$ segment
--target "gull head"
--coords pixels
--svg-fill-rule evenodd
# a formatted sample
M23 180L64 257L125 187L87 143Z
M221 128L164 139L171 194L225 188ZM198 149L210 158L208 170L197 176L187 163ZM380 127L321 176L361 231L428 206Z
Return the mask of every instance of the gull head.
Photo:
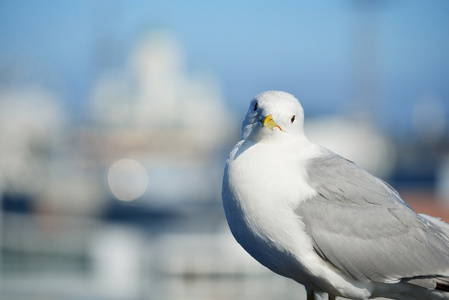
M266 142L281 139L304 136L303 128L304 118L304 112L302 107L298 100L292 95L288 93L280 91L267 91L256 96L251 102L249 108L242 126L242 139L249 140L253 142L266 141Z

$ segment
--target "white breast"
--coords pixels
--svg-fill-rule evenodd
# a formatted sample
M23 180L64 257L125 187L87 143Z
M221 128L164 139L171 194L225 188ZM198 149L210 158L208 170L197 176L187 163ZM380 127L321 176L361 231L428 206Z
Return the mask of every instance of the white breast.
M259 143L255 145L242 143L238 144L230 156L225 173L223 188L223 202L226 215L230 228L236 239L251 255L261 263L275 272L285 276L292 277L292 272L297 273L301 269L299 257L305 256L312 251L312 243L304 230L304 225L294 212L294 210L298 203L315 195L316 191L308 185L305 170L301 165L303 161L296 151L290 151L285 147L277 147L276 145Z

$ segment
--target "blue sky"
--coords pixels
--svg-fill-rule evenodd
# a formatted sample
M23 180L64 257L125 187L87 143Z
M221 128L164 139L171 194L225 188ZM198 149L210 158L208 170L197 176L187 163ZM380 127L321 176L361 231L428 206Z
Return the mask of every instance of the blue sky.
M378 121L393 126L406 126L413 103L426 95L434 95L449 104L449 1L387 0L371 1L354 0L334 1L155 1L97 0L63 1L2 0L0 4L0 62L12 60L28 65L36 64L63 82L64 100L76 111L86 105L87 97L98 71L95 63L99 56L112 55L118 68L125 63L127 55L142 35L154 28L169 28L178 36L186 53L187 65L190 71L207 70L215 74L221 81L226 99L231 107L239 112L245 109L250 98L264 90L281 89L295 94L311 114L329 113L342 111L357 102L368 81L368 89L374 87L376 104L366 103L361 105L375 110ZM100 43L113 40L112 53L101 53Z

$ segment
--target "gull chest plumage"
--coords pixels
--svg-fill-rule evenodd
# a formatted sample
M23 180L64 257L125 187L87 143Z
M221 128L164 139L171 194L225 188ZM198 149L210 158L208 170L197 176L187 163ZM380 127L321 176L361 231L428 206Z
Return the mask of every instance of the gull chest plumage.
M389 297L393 299L449 299L449 225L431 217L415 213L389 185L363 170L353 163L324 148L310 142L304 134L303 126L304 114L300 103L290 94L275 91L260 94L253 100L243 123L241 139L231 152L226 165L223 180L223 206L230 229L238 243L259 262L274 272L303 284L306 288L309 300L334 299L338 296L354 299L368 299L378 297Z
M304 225L299 221L294 209L302 199L310 198L315 192L307 183L304 172L299 168L290 168L290 166L300 166L302 162L300 156L296 155L294 151L288 151L289 147L301 146L299 142L291 143L286 147L279 147L275 144L265 143L255 144L242 142L238 144L231 154L225 173L227 188L236 196L225 202L225 210L232 232L237 240L252 256L275 272L282 273L291 268L291 272L300 273L297 266L299 262L295 256L299 253L306 253L312 251L312 244L309 237L304 233ZM282 164L282 170L289 170L285 172L277 171ZM296 191L291 192L292 186ZM302 274L296 274L299 278Z

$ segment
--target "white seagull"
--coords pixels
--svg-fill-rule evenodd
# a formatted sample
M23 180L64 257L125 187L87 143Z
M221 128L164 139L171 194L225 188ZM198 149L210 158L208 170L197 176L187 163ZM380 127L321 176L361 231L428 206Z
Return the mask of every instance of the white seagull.
M362 169L352 162L308 140L303 131L304 115L303 108L293 95L278 91L270 91L259 94L252 101L243 123L241 139L230 153L224 172L222 196L227 222L236 240L253 258L277 274L290 278L305 286L308 300L334 299L338 296L353 299L369 299L379 297L408 300L449 299L449 225L435 218L414 212L391 186Z

